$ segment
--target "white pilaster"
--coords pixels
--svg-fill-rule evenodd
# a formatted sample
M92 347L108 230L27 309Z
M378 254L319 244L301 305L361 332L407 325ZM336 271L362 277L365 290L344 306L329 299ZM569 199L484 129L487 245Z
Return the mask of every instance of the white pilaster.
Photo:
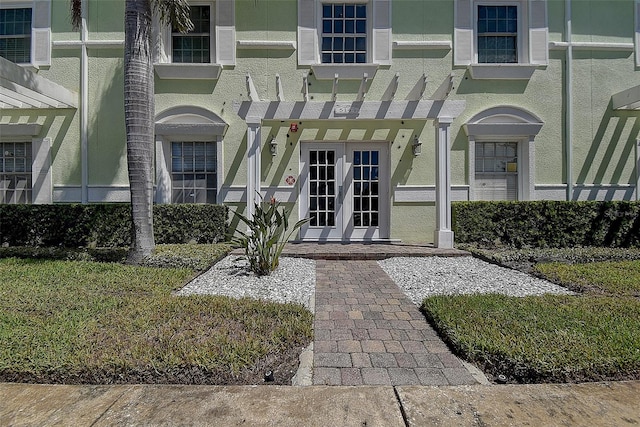
M454 238L454 234L451 228L451 201L450 156L450 126L452 122L452 118L444 117L433 121L436 128L436 229L434 235L435 246L439 248L453 248Z
M256 117L249 117L246 119L247 127L247 196L246 200L247 204L246 214L247 218L253 218L254 213L254 204L260 203L261 181L261 164L260 160L261 156L261 119Z

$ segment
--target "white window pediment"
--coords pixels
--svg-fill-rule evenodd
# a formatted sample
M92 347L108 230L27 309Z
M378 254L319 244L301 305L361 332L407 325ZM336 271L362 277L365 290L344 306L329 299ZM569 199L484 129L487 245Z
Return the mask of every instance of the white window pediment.
M470 200L490 199L496 197L506 199L531 200L534 196L535 180L535 155L534 140L544 124L536 115L517 107L509 106L499 106L482 111L475 115L462 126L468 136ZM498 163L501 168L495 168ZM483 149L490 148L489 152Z
M179 136L198 140L202 136L220 136L225 134L228 126L224 120L214 113L199 107L181 106L168 109L157 115L155 125L155 131L156 135L168 136L175 137Z
M236 61L235 6L235 0L207 0L195 1L188 2L194 7L193 11L207 11L208 26L196 23L198 32L184 35L173 33L170 26L160 27L158 20L156 18L155 26L157 45L154 68L159 78L164 79L218 79L223 67L234 65ZM182 38L198 38L199 53L194 51L194 55L187 54L177 45Z
M454 66L468 66L472 79L529 79L537 67L548 65L548 33L546 0L455 0L454 19ZM486 18L487 8L493 13L504 13L507 7L512 17L517 16L517 26L506 21L501 17ZM501 43L511 48L504 50L497 49L495 55L487 51L487 39L491 39L492 46L500 46ZM508 58L500 57L501 52L507 52Z
M482 111L474 116L463 126L468 136L475 138L481 138L503 136L525 136L533 138L537 135L543 126L543 122L536 116L526 111L516 107L504 106L500 106Z
M333 79L336 69L340 78L355 79L362 78L363 73L368 73L371 78L379 65L391 65L392 54L391 0L357 0L345 1L327 0L323 1L309 0L298 0L298 64L311 66L317 79ZM366 6L366 16L356 14L353 18L344 13L344 25L338 14L330 14L322 8L337 6L353 7ZM340 21L336 31L335 21ZM347 25L354 27L347 30Z

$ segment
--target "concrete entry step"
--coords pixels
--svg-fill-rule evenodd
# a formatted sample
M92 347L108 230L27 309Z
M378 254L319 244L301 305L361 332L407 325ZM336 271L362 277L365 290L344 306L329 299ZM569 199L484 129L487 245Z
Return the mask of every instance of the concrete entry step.
M395 243L325 243L306 242L302 243L288 243L285 247L282 256L303 258L333 260L380 260L395 257L417 257L440 256L444 257L463 256L470 256L469 252L464 251L457 249L448 249L436 248L431 245L426 245Z

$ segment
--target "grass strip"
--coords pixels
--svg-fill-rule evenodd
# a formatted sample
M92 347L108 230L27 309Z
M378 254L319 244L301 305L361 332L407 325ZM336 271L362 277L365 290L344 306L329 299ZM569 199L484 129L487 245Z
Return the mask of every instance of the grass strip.
M117 264L76 261L35 260L9 258L0 260L0 380L66 383L132 383L147 382L203 384L255 383L262 379L263 369L270 368L283 378L289 373L278 372L278 368L287 369L296 362L300 348L308 344L312 335L312 314L300 305L271 303L249 299L238 300L220 296L172 296L171 292L183 286L195 273L190 269L136 267Z
M584 296L580 297L551 295L520 298L490 294L465 296L437 296L424 299L423 308L428 319L454 350L457 354L493 375L504 374L512 381L524 383L593 381L640 378L640 301L634 298Z
M582 264L550 263L536 264L535 269L536 273L540 274L552 281L577 291L632 296L640 296L640 261L609 261L607 262L595 262Z

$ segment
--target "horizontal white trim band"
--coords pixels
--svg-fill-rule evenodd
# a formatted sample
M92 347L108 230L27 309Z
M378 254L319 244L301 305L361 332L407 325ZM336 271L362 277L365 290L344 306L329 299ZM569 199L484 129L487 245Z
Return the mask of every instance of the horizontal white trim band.
M394 202L399 203L415 203L436 202L436 185L427 185L423 186L419 185L398 185L392 189ZM469 185L455 185L451 187L451 201L469 201Z
M270 49L291 50L295 50L297 45L295 41L283 41L261 40L237 40L236 43L238 49Z
M396 50L452 50L452 41L393 41L393 49Z
M549 44L549 50L562 50L567 49L570 45L575 50L598 50L621 51L634 51L634 43L621 43L599 42L563 42L551 41Z
M104 49L116 49L124 47L124 40L91 40L86 42L74 40L60 40L58 41L53 41L51 46L55 49L69 49L81 47L84 44L87 48Z

